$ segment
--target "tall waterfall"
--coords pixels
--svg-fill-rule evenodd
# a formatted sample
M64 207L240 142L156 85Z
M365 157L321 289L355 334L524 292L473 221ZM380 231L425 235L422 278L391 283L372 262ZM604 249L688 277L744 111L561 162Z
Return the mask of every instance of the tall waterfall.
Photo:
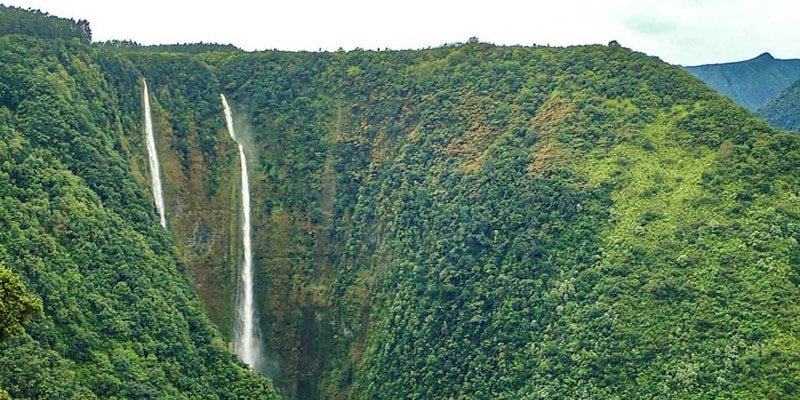
M152 184L151 185L156 207L159 214L161 226L166 228L166 222L164 202L160 173L160 168L157 151L155 144L154 134L150 106L148 88L146 82L143 77L143 97L145 122L146 140Z
M243 145L237 138L234 130L232 113L225 96L220 94L223 107L228 131L232 138L238 145L241 168L242 232L242 238L244 250L244 259L240 269L235 321L234 326L234 350L241 360L254 369L260 355L260 344L254 304L254 286L251 245L250 202L249 180L246 157Z

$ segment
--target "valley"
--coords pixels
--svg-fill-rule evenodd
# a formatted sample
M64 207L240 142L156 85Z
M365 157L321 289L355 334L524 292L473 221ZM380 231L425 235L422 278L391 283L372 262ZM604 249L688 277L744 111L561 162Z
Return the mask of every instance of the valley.
M13 398L279 398L292 399L511 398L793 398L799 390L800 311L800 136L774 128L683 69L619 45L551 46L501 46L476 41L421 50L363 50L326 52L248 51L214 44L143 46L129 42L96 42L74 21L34 14L38 25L0 36L0 216L0 282L10 282L1 296L25 305L11 336L0 343L0 388ZM160 177L163 208L152 193L155 176ZM0 7L1 14L24 11Z

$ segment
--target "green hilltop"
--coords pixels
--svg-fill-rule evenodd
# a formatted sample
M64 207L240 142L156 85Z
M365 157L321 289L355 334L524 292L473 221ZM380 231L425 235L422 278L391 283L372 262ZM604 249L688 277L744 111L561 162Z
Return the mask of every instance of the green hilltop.
M238 253L238 162L236 148L226 132L219 93L227 96L251 160L254 254L260 327L266 353L261 370L285 399L794 398L800 393L800 192L800 137L767 125L684 70L618 46L506 47L477 42L416 51L248 52L217 45L142 47L132 43L87 44L81 37L47 37L7 31L0 39L0 236L0 261L11 273L0 270L0 299L28 305L25 313L2 327L13 335L0 344L0 387L14 398L262 398L275 395L269 381L250 372L229 353ZM142 111L142 78L147 78L163 175L169 233L160 228L150 195ZM44 310L20 328L18 323L36 312L39 299Z

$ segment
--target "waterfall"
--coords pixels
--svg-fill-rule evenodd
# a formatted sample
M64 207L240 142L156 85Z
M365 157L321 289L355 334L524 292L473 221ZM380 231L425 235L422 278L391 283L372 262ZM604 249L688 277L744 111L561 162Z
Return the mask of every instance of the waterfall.
M223 105L227 128L231 137L238 145L241 168L242 232L242 238L244 250L244 258L240 269L234 329L234 350L241 360L252 368L256 368L256 363L259 359L260 345L254 305L254 286L251 245L250 202L249 179L246 158L243 145L236 137L231 110L224 95L220 94Z
M160 174L160 169L157 151L155 144L148 89L145 79L143 77L143 97L145 125L146 140L152 184L152 190L155 203L157 209L162 227L166 228L166 222L164 202Z

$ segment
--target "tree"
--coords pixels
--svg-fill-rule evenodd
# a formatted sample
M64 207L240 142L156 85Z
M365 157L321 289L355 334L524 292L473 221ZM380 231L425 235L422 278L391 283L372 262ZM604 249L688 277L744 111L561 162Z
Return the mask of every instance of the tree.
M42 311L42 307L41 300L28 294L24 285L17 276L4 266L0 265L0 340L4 340L14 335L19 334L22 330L22 324L26 322L31 318Z

